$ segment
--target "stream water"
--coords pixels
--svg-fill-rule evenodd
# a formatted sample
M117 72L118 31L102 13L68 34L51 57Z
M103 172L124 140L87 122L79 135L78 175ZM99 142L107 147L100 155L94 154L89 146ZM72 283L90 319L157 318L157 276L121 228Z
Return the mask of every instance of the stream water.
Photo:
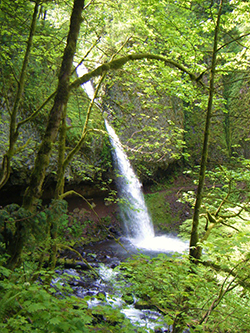
M135 326L135 330L132 332L137 332L136 327L143 328L145 332L167 332L172 333L172 325L168 326L164 321L163 315L159 312L148 308L138 308L137 303L139 300L134 297L133 302L128 304L123 299L123 292L126 287L124 284L124 278L122 278L123 282L122 284L119 270L115 270L111 267L118 264L117 258L113 258L109 257L105 264L99 263L97 265L96 258L94 259L92 265L99 274L99 278L94 278L85 274L79 269L71 269L57 270L58 277L53 282L54 286L58 283L65 286L70 286L73 294L80 298L87 298L88 307L92 308L98 306L107 305L114 309L119 309L131 322ZM191 332L187 329L182 332L185 333ZM93 252L89 254L93 256Z
M133 304L127 304L122 298L122 288L118 277L118 272L104 265L100 265L98 271L100 278L98 279L86 281L86 277L81 274L78 270L73 269L69 269L62 271L57 271L58 277L52 282L55 286L58 282L62 285L68 285L71 287L73 294L80 298L88 298L87 304L91 308L103 305L107 305L114 309L119 309L131 322L136 327L143 327L146 332L171 332L171 326L164 325L163 317L159 312L148 309L136 309L136 300L135 298ZM88 286L86 289L86 282Z

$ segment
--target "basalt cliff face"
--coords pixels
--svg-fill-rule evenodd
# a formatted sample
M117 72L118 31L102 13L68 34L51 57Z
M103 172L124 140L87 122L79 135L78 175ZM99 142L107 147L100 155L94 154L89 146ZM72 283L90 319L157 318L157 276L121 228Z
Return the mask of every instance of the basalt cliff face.
M154 87L152 81L150 91L131 78L132 83L128 84L126 80L128 73L124 74L122 70L114 80L110 78L106 87L105 94L103 100L103 108L106 112L109 120L113 124L122 143L140 179L145 183L161 176L166 175L167 170L178 163L184 148L184 134L183 130L184 124L183 104L181 100L173 96L167 95L161 90Z

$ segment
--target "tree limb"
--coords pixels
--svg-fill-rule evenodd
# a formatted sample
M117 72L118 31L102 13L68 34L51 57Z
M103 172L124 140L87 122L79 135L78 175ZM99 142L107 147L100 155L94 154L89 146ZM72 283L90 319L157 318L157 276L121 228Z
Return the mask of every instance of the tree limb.
M247 259L242 262L239 263L226 273L228 273L221 286L219 293L219 295L215 298L210 307L206 312L200 321L199 324L200 325L204 322L206 323L208 320L211 313L219 304L226 293L231 291L239 285L240 285L240 282L233 284L238 277L238 273L239 269L236 273L232 272L243 263L244 264L250 260L248 259ZM233 279L229 281L228 285L225 288L225 285L230 276L234 276L234 278Z
M71 90L89 81L91 78L103 75L103 73L106 73L111 70L118 70L128 62L131 61L135 61L144 59L151 60L155 60L162 61L166 64L174 67L178 69L182 72L188 74L191 80L198 83L203 87L206 87L204 83L200 81L198 76L189 71L189 69L173 60L160 55L156 55L148 53L143 53L139 54L131 54L109 62L105 63L101 65L95 69L85 74L70 84L70 90Z

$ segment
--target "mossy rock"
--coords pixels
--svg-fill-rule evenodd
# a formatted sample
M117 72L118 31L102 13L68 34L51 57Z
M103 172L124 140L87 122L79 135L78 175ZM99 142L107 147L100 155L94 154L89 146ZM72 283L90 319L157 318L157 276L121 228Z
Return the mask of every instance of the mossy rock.
M156 193L151 193L146 195L145 198L146 203L156 231L161 231L170 232L171 230L172 217L171 215L170 206L165 197L166 196L165 192L154 192Z

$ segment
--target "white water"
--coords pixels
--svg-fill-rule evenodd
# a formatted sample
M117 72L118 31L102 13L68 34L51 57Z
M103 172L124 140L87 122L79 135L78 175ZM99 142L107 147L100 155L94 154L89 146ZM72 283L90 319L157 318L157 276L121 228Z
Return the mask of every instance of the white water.
M94 89L92 83L89 81L80 86L85 90L85 91L89 98L92 99L94 95ZM88 73L88 69L82 64L80 66L76 67L76 72L78 77L80 77L87 73ZM77 63L74 63L75 66L77 66Z
M111 143L113 147L113 156L118 172L117 183L120 197L125 201L121 210L121 216L123 220L127 236L133 245L138 248L150 251L159 252L182 252L186 250L189 244L183 242L176 237L162 236L155 236L154 229L146 206L141 188L142 186L134 172L132 167L123 149L119 139L114 130L106 120L105 122L106 128L109 134Z
M141 184L135 174L131 165L113 128L109 124L105 119L105 125L110 137L110 141L114 149L113 152L113 157L118 174L117 177L117 184L120 197L122 201L121 206L121 216L123 221L127 236L138 241L154 237L154 229L148 213L141 188Z
M182 241L176 237L166 236L167 235L163 235L161 236L156 236L152 238L145 239L141 240L143 241L131 240L132 242L137 248L142 249L149 251L156 252L164 252L162 253L175 252L182 253L186 250L188 249L188 243Z

